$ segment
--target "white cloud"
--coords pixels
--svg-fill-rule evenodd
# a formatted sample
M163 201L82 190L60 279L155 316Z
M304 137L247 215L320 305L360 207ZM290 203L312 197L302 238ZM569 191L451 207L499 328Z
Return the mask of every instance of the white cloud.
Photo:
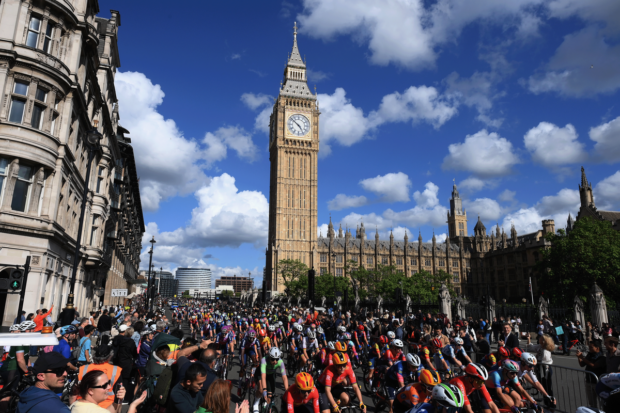
M464 143L457 143L449 145L449 154L444 159L442 166L443 169L463 170L471 172L479 178L484 178L499 177L512 173L512 166L519 162L518 157L513 152L513 147L510 141L501 137L496 132L489 133L484 129L472 135L467 135Z
M459 188L467 192L471 192L471 193L479 191L486 187L492 187L496 185L496 182L488 179L484 180L471 176L457 184Z
M484 221L492 220L490 221L498 220L501 215L501 208L497 201L489 198L479 198L472 201L466 200L463 201L463 204L468 213L469 216L474 217L478 216Z
M477 119L490 127L499 128L503 122L503 118L492 119L488 114L493 105L493 100L497 95L494 91L494 85L498 80L498 76L493 72L476 72L469 78L461 78L458 73L454 72L444 79L447 86L445 94L460 101L468 107L474 107L478 112Z
M594 150L598 157L603 160L609 162L616 162L620 160L620 116L611 121L592 128L590 129L589 133L590 139L596 142Z
M595 202L600 210L618 210L620 207L620 171L617 171L616 173L599 182L594 188Z
M327 237L328 233L328 224L323 224L317 227L317 236L320 236Z
M263 94L243 93L240 100L249 108L254 111L260 111L256 117L254 127L255 129L267 134L269 133L269 121L273 106L274 97L269 95Z
M432 208L438 205L439 201L437 196L438 192L438 186L431 182L425 183L425 190L422 192L418 191L414 192L413 197L417 204L421 207Z
M447 238L447 234L445 233L441 233L443 234L435 234L436 243L439 244L443 243L445 242ZM432 238L426 241L424 242L432 242Z
M499 200L503 202L511 202L515 201L515 199L516 191L512 191L508 189L505 189L498 197Z
M227 148L231 148L236 152L238 156L247 160L252 161L256 159L258 155L258 149L252 140L252 136L242 128L238 126L231 126L227 127L222 127L213 133L207 132L203 140L206 147L204 154L204 158L208 166L227 157Z
M166 119L156 110L162 103L165 95L159 85L154 85L144 74L136 72L117 72L115 79L116 92L120 103L120 124L131 132L132 143L136 159L137 169L141 179L140 185L142 206L144 210L157 210L161 201L173 196L191 193L201 186L208 183L209 179L200 168L202 153L197 142L185 138L172 119Z
M562 19L566 19L576 15L588 22L605 22L609 31L616 31L620 30L620 10L616 0L590 0L586 2L579 0L551 0L547 6L551 16Z
M545 67L543 72L535 74L528 79L527 84L530 91L536 94L547 92L556 92L562 95L574 97L592 96L601 93L612 93L620 88L620 44L611 45L604 33L597 25L591 25L578 32L566 35L563 42Z
M368 203L368 199L364 196L348 196L344 194L339 194L333 199L328 202L328 210L339 210L364 206Z
M231 60L236 60L241 59L241 54L237 53L234 53L230 56Z
M546 196L543 197L536 206L536 209L544 216L556 214L562 211L574 211L579 208L580 200L579 192L576 190L566 189L566 188L559 191L556 195Z
M578 135L573 125L569 124L562 128L547 122L540 122L537 126L529 130L524 136L524 142L525 146L531 154L533 161L547 167L556 168L562 165L577 163L586 160L588 156L584 149L584 144L578 141Z
M411 183L407 175L401 172L396 173L389 173L385 175L366 179L359 182L362 188L368 191L372 192L381 197L380 200L383 202L405 202L409 201L409 190Z
M309 84L311 82L317 83L320 82L329 78L330 76L329 74L321 71L315 70L308 68L306 71L307 76Z

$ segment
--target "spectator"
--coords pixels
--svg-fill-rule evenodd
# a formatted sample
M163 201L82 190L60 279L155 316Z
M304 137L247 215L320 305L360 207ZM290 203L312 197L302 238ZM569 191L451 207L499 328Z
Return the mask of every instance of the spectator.
M528 342L526 348L527 351L537 351L536 356L538 363L538 374L541 384L547 392L549 396L553 396L552 382L553 372L551 365L553 364L552 353L555 349L555 345L552 337L548 333L542 336L538 336L538 345L531 345L531 337L528 332L527 338Z
M192 363L185 373L182 381L175 385L170 392L167 408L167 413L188 413L195 412L204 400L201 392L200 392L202 385L207 378L207 372L201 363Z
M442 328L439 326L435 326L433 339L434 338L437 338L441 340L444 347L450 344L450 340L449 339L446 335L442 334Z
M47 309L37 310L37 314L34 319L34 321L36 325L35 332L41 331L43 326L44 321L52 312L54 307L53 304L48 312Z
M34 365L35 381L35 385L25 389L20 395L17 407L17 413L46 413L50 412L59 413L70 413L69 409L60 399L56 393L62 392L67 376L66 368L69 361L59 353L53 351L48 353L41 353Z
M153 332L149 327L141 332L141 341L137 360L136 361L136 366L140 372L143 377L145 373L145 368L151 353L151 348L153 336Z
M445 334L448 338L453 338L455 335L454 329L449 321L447 321L444 326Z
M196 413L205 413L209 412L214 413L228 413L230 404L230 388L229 383L221 379L217 379L209 389L201 405L198 409ZM249 413L249 404L247 400L244 400L241 405L237 404L235 411L235 413Z
M202 385L201 389L201 393L205 396L209 388L212 384L217 378L217 373L213 369L215 362L217 358L217 354L215 350L211 349L201 350L201 352L198 361L194 362L201 364L205 369L207 373L207 378ZM178 382L180 382L185 375L185 373L191 365L195 363L188 362L179 367L178 376L179 377Z
M93 370L85 375L77 386L77 390L82 399L75 401L71 408L71 413L105 413L110 411L99 406L101 402L107 400L111 387L111 383L107 375L103 371ZM140 398L134 400L129 406L127 413L136 413L137 406L141 404L146 398L148 392L144 391ZM125 398L126 394L126 388L120 387L116 394L117 399L121 400ZM114 403L112 407L116 412L119 408L118 403Z
M16 317L13 324L20 324L24 321L26 321L26 311L22 311L21 314L21 316Z
M499 346L506 347L510 352L514 348L519 346L519 341L516 335L512 333L512 326L507 321L503 326L503 333L500 337L498 341Z
M81 380L88 372L96 370L103 371L111 381L113 387L118 383L121 376L122 369L120 367L112 365L111 361L114 355L114 352L109 344L110 336L103 336L99 345L93 353L93 363L85 365L80 367L78 375L78 380ZM103 401L98 403L99 407L106 409L114 402L114 394L108 394L108 398Z
M615 337L609 336L605 338L604 344L607 351L606 364L606 373L616 373L619 371L620 363L620 356L616 354L617 349L619 340Z
M393 325L396 338L397 339L402 340L400 341L404 340L405 332L398 319L394 319L393 321Z
M601 353L602 344L600 340L595 340L589 343L589 353L584 358L583 353L578 351L576 355L581 367L585 367L585 371L591 372L600 378L601 375L605 374L606 370L606 361L605 356ZM596 406L597 400L597 394L595 390L597 381L590 375L586 375L585 379L586 379L585 387L588 400L590 406Z
M122 368L121 374L123 385L127 388L129 395L132 395L134 388L130 381L131 377L131 371L133 366L134 360L137 356L137 349L133 339L131 337L134 332L133 328L123 325L120 328L120 334L115 337L113 341L113 346L117 354L115 355L114 364Z
M493 340L494 342L498 342L499 337L501 329L501 325L497 319L497 317L494 317L492 324Z
M109 315L108 314L108 310L104 309L101 316L99 318L97 324L97 329L103 337L103 335L111 335L112 325L112 321Z
M85 332L84 330L85 326L89 325L89 319L87 318L82 318L79 324L78 329L79 337L80 339L84 337L85 336Z
M91 345L92 347L91 337L95 329L95 327L91 325L86 325L84 328L85 335L81 338L79 343L80 349L80 354L78 358L78 363L83 364L87 364L92 362Z
M476 363L483 359L482 358L490 353L490 346L489 342L485 339L486 334L484 330L479 330L476 332L477 340L474 346L476 357Z

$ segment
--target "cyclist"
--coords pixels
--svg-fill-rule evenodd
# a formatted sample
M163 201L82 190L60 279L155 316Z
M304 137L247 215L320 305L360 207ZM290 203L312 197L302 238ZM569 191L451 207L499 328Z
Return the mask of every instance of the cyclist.
M326 336L322 327L318 325L317 330L317 341L319 342L319 346L322 348L324 348L327 344Z
M401 360L396 361L387 371L385 375L385 386L390 406L390 413L392 413L394 399L398 390L399 389L405 386L405 376L409 376L411 379L412 373L417 372L417 371L421 363L419 357L413 354L408 354L405 363ZM400 341L399 339L394 341Z
M244 375L246 361L246 356L249 356L253 363L253 364L257 365L258 363L257 354L259 354L258 346L258 342L256 338L256 333L254 330L250 330L246 336L241 344L240 349L240 358L241 370L240 375Z
M305 338L304 336L301 341L302 345L299 352L299 366L300 368L306 364L310 358L314 357L315 354L318 350L318 342L313 331L308 331Z
M346 339L345 335L346 331L346 327L342 325L338 327L337 328L337 334L338 332L336 339L337 341L341 341Z
M287 389L282 397L281 413L319 413L319 395L318 391L314 385L314 381L311 375L302 371L296 375L294 384L293 384Z
M549 395L546 391L542 385L538 380L534 371L537 361L536 357L532 354L527 352L522 352L520 359L520 368L519 379L524 380L529 383L537 389L543 396L545 401L548 406L555 406L556 402L554 397Z
M481 363L484 364L488 371L492 371L501 369L502 363L505 360L509 359L511 354L509 350L505 347L499 347L497 351L493 353L487 355L482 359Z
M524 407L520 395L528 394L522 388L517 377L519 370L519 365L510 359L502 361L502 370L495 370L490 372L486 384L494 400L498 403L498 407L502 407L509 408L516 413L519 413L519 408ZM526 396L533 405L536 405L535 401L528 395Z
M73 325L69 325L60 328L60 332L61 338L58 340L59 344L53 347L53 351L60 353L61 355L71 361L72 357L71 348L70 344L75 338L78 333L78 329ZM75 371L79 370L71 362L67 362L67 366L70 370Z
M368 356L369 360L368 362L369 368L368 374L365 379L369 382L370 386L372 386L374 375L375 368L377 364L377 361L381 358L383 353L388 350L388 336L380 336L378 342L372 345Z
M330 341L325 348L322 349L319 354L318 357L320 357L320 365L327 367L332 364L332 357L334 352L336 351L334 342Z
M426 348L423 350L426 360L422 360L430 364L432 369L438 371L442 372L446 372L449 376L451 372L449 365L443 357L441 350L443 346L443 342L439 339L435 338L430 341L431 347L430 354L432 354L432 362L430 361L429 352Z
M364 326L361 323L357 328L357 329L353 331L353 340L357 346L357 349L362 350L362 345L368 345L368 342Z
M442 350L442 354L445 360L447 360L454 369L461 368L466 365L472 362L472 361L467 354L464 349L463 344L463 340L459 337L454 338L454 345L449 345L445 346Z
M253 407L254 413L258 413L261 396L261 392L264 400L269 404L271 400L268 393L274 394L275 390L276 378L277 371L279 368L281 374L285 390L288 390L288 381L285 366L281 358L282 354L280 350L276 347L272 347L268 352L266 356L261 359L260 370L260 374L255 374L254 380L257 383L256 388L256 399Z
M464 396L464 404L463 408L465 413L473 413L470 401L468 397L474 390L477 390L476 395L480 400L482 404L484 413L499 413L499 410L497 406L493 401L485 385L485 382L489 376L485 367L477 363L470 363L464 370L465 375L453 378L449 383L458 387L462 392Z
M348 362L346 355L340 351L333 354L333 364L325 369L319 378L319 384L318 388L320 395L320 408L323 413L329 413L330 408L337 413L340 405L346 406L349 401L349 397L344 388L345 380L349 381L360 403L360 409L365 412L367 408L362 401L362 394L357 384L356 377Z
M439 413L445 411L457 411L463 407L466 397L460 388L458 386L442 383L434 387L430 402L420 404L411 409L410 413Z
M430 398L433 389L437 384L441 383L441 379L436 371L425 369L420 372L419 382L417 383L409 384L398 391L395 396L392 406L392 410L396 413L402 413L421 403L427 402Z

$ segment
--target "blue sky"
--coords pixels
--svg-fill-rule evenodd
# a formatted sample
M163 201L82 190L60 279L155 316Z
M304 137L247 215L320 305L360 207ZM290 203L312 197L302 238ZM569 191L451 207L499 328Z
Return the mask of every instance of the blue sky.
M101 16L109 17L109 9L120 10L119 46L122 66L115 77L122 124L130 130L136 156L146 227L143 244L155 234L155 266L173 270L180 266L209 266L218 275L256 275L260 283L267 237L269 176L267 123L292 43L293 21L298 21L300 53L306 56L311 90L316 84L320 108L319 223L324 235L331 214L333 223L354 228L361 222L386 238L391 228L398 239L407 231L430 241L434 230L440 241L446 237L446 212L454 178L468 213L470 234L479 214L488 229L498 223L507 232L513 224L520 234L540 228L542 219L555 218L557 227L564 227L568 213L577 214L580 165L585 166L599 209L620 209L620 103L620 3L616 0L514 0L506 3L489 0L343 0L178 2L100 0ZM149 265L145 247L142 267Z

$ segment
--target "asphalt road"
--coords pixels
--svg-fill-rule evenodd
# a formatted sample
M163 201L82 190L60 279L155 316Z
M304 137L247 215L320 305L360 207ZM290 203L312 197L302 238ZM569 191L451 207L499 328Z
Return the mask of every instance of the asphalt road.
M585 377L583 370L579 365L573 351L571 356L553 355L554 364L553 367L553 393L558 401L558 405L554 412L561 413L574 413L578 407L588 405L584 387ZM236 404L241 402L237 396L237 386L239 379L239 371L240 369L238 357L236 354L234 362L234 366L231 371L229 377L233 384L230 409L230 413L235 413L235 408ZM364 390L361 380L363 376L361 369L357 369L356 375L361 386L363 401L368 407L369 412L374 411L374 405L372 399ZM280 377L276 381L276 397L282 396L284 390L283 384ZM188 325L184 322L183 326L183 330L188 336L190 332ZM491 346L493 351L497 349L497 345L495 344ZM525 350L525 342L522 341L521 348ZM293 383L294 378L289 377L289 384ZM280 409L280 400L275 404ZM534 397L537 399L542 402L542 397Z

